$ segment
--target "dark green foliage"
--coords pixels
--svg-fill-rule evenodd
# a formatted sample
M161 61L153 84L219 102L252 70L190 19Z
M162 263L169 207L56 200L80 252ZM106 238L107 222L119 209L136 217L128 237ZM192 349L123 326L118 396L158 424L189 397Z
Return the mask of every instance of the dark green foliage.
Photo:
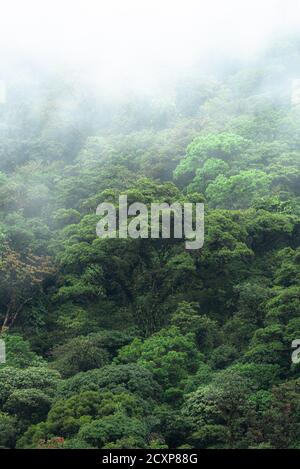
M59 396L67 397L78 393L85 390L94 390L107 389L116 392L125 390L133 393L139 396L143 399L148 400L160 399L161 395L161 388L154 379L151 371L134 363L132 364L126 364L118 365L114 364L108 365L98 370L93 370L83 373L78 373L73 377L61 382L58 391Z
M136 96L113 102L88 89L83 99L79 84L63 84L45 76L35 93L22 84L14 86L5 113L1 111L0 148L0 335L6 344L7 363L0 364L0 447L9 448L295 448L299 449L300 401L299 364L291 363L292 341L300 338L300 109L292 101L291 77L300 77L300 42L292 37L283 48L278 45L249 67L237 63L214 78L195 77L170 86L169 95L158 99ZM97 204L106 201L117 205L119 195L127 195L129 203L205 202L205 243L201 250L187 251L182 239L100 239L96 236ZM25 93L29 102L19 99ZM40 93L41 106L35 101Z

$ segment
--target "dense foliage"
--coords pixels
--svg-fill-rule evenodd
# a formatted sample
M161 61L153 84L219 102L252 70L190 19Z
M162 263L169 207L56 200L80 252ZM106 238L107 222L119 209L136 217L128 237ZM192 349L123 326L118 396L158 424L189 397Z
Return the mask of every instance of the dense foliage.
M300 387L299 366L291 362L291 341L300 338L300 107L293 97L293 82L300 77L300 40L293 38L275 45L260 59L248 65L235 63L214 71L211 79L200 74L176 84L164 97L129 96L117 102L90 89L44 77L30 85L21 81L10 85L7 103L0 106L0 303L1 338L6 341L7 361L0 366L0 447L16 448L300 448ZM205 244L201 250L186 251L183 239L99 239L96 235L96 206L103 201L117 202L119 194L127 194L129 202L205 202Z

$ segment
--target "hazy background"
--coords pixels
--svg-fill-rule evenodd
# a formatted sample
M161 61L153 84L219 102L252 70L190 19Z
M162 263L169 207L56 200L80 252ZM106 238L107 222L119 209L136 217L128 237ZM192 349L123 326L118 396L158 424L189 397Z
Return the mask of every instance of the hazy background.
M7 78L9 70L21 74L30 67L44 67L54 73L62 69L79 74L114 92L127 88L146 90L175 76L184 74L187 69L196 65L206 68L222 57L243 60L249 60L264 48L274 37L300 29L300 2L296 0L212 0L208 1L194 0L47 0L11 0L2 2L0 13L0 30L1 78Z

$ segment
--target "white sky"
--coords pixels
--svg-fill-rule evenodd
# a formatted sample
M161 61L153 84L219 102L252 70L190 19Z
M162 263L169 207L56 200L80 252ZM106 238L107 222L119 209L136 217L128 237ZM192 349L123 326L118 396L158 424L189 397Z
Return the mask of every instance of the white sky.
M17 57L23 60L30 56L39 62L64 62L69 65L88 70L91 74L110 80L125 79L135 77L144 78L148 75L158 76L177 67L182 67L192 62L195 57L211 54L215 51L231 51L235 55L245 57L263 47L272 34L288 30L300 25L300 0L2 0L0 8L0 55L8 57Z

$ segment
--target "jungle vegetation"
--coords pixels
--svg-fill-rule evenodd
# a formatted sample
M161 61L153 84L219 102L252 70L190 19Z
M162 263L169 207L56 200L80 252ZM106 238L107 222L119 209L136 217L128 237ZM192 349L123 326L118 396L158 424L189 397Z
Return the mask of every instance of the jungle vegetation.
M128 95L118 101L60 76L42 76L34 82L18 80L8 91L8 102L0 105L0 337L6 342L7 361L0 365L0 447L11 448L300 448L300 387L299 366L291 361L291 341L300 338L300 104L295 97L295 85L300 76L300 38L292 37L271 46L256 62L223 64L208 76L196 73L171 85L169 94L157 96ZM116 202L125 193L129 202L205 202L205 241L203 249L188 251L181 239L99 239L96 235L97 205L104 201Z

